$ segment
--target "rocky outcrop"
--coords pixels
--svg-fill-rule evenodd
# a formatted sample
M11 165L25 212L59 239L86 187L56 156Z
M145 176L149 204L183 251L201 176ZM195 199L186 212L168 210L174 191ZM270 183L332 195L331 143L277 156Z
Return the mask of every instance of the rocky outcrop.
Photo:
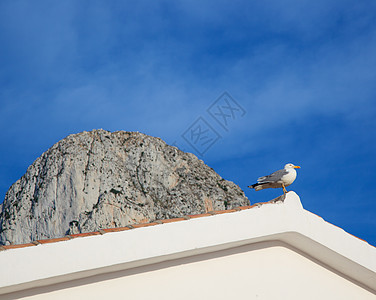
M183 152L174 147L168 145L160 139L135 132L93 130L71 135L55 144L38 158L27 170L26 174L10 187L0 208L0 244L23 243L38 239L53 238L75 233L93 231L103 228L119 227L134 223L140 223L192 214L202 213L207 211L228 209L249 203L243 192L237 185L222 178L193 154Z

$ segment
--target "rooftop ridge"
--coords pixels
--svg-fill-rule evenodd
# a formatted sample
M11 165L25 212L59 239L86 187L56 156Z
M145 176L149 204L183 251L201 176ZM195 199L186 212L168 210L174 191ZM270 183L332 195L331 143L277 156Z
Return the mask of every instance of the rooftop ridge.
M122 227L108 228L100 229L97 231L66 235L66 236L57 238L41 239L22 244L18 244L4 245L0 246L0 251L22 248L65 241L81 237L85 237L98 235L102 235L107 233L124 231L129 230L146 227L159 225L169 223L184 221L197 218L208 217L216 215L235 212L249 209L261 206L265 204L272 204L283 200L282 196L281 196L267 202L262 202L256 203L252 205L246 206L242 206L227 210L209 211L205 213L199 214L188 215L186 216L168 219L157 220L147 223L142 223L130 224L126 226Z

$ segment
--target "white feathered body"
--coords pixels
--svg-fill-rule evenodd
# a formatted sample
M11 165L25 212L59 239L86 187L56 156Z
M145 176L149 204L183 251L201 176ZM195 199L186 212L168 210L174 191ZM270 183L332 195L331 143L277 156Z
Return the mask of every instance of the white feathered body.
M297 176L297 173L295 169L293 168L287 168L289 169L284 169L289 173L285 175L281 178L285 186L288 186L292 184L295 180Z

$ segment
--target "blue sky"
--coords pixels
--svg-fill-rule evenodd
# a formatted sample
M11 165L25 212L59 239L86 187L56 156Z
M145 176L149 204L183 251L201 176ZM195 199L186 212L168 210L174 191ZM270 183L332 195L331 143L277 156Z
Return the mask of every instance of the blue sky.
M54 143L70 134L95 129L138 131L158 137L189 152L196 152L182 136L201 117L219 137L201 158L223 177L240 185L252 203L269 200L279 195L279 190L252 191L246 188L259 177L278 169L288 162L301 165L297 180L290 188L299 194L305 208L372 244L376 245L376 33L376 1L370 1L232 1L139 1L131 4L124 1L14 1L0 2L0 198L3 199L9 186L23 175L29 165ZM226 91L245 113L226 118L229 124L224 128L209 114L208 108Z

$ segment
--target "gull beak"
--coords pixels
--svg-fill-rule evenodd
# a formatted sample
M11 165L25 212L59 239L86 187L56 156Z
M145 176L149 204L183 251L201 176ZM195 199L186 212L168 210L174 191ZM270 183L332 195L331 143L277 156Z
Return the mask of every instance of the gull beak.
M294 166L294 168L302 168L299 166Z

